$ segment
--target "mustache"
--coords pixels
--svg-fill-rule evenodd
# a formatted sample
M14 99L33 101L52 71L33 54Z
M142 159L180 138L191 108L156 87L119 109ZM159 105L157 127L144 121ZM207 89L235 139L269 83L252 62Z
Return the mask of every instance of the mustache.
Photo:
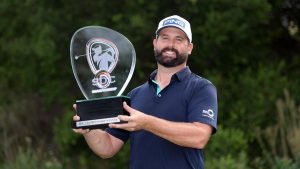
M170 51L175 52L178 57L179 53L178 50L174 48L166 47L167 48L163 48L160 53L167 52L165 51Z

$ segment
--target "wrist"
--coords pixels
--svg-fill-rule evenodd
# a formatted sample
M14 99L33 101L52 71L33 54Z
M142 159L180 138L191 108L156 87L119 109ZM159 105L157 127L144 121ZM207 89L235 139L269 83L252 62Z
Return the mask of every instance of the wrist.
M150 115L147 115L146 113L144 120L144 129L146 130L150 129L152 122L155 117Z

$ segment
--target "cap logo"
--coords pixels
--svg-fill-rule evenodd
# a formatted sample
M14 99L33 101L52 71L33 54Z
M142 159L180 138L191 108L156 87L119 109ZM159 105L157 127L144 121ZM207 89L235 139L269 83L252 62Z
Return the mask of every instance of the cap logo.
M182 21L178 19L174 18L169 18L171 19L168 19L163 22L163 26L174 25L176 25L183 28L184 30L185 26L185 23Z

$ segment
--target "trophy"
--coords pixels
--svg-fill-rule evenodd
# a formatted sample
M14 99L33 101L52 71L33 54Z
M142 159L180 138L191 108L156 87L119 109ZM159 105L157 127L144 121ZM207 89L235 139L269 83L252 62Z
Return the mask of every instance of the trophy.
M120 33L108 28L99 26L87 26L76 31L72 37L70 45L70 53L72 70L78 85L85 98L85 99L76 101L77 107L77 113L80 117L80 121L72 121L72 128L95 129L102 129L107 128L109 123L123 123L116 117L119 115L129 115L123 108L123 102L125 101L130 106L130 98L122 95L129 82L132 77L134 71L136 60L136 54L133 46L129 40Z

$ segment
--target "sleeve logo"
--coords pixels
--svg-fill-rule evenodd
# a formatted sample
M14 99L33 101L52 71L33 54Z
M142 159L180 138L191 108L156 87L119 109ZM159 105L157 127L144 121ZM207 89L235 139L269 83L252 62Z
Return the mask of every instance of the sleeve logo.
M209 109L208 110L204 110L202 111L202 115L203 117L207 117L213 120L214 120L214 114L213 110Z

